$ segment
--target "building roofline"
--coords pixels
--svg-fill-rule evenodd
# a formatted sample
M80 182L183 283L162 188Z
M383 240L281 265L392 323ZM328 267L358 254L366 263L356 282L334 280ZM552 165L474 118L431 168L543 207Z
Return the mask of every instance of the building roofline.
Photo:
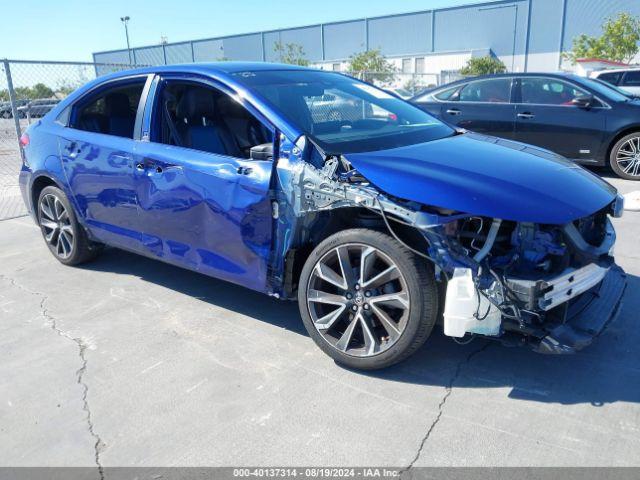
M363 17L319 23L280 28L268 30L253 31L244 33L233 34L216 37L209 37L190 40L185 40L163 44L144 45L133 47L129 50L135 50L148 48L178 45L188 43L196 43L208 41L222 40L230 38L255 35L261 35L286 31L321 27L329 25L337 25L346 23L368 21L412 15L441 12L474 7L492 6L502 4L525 3L531 0L490 0L478 3L465 3L453 6L414 11L368 17ZM125 47L120 49L116 49L93 52L93 56L103 54L121 52L128 52Z

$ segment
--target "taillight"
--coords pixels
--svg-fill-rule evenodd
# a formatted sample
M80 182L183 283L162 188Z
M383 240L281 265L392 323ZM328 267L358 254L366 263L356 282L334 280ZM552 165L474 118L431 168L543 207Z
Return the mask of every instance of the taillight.
M30 141L28 134L25 133L20 137L19 142L20 144L23 148L28 146Z

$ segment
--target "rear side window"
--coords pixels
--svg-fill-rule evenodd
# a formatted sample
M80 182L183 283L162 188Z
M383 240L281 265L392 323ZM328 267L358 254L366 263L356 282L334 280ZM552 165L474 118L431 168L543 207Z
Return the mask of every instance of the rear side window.
M622 72L612 72L608 73L605 73L598 76L597 78L613 85L618 85L622 76Z
M460 91L459 98L460 102L504 103L509 103L511 96L511 78L499 78L495 79L480 80L469 83Z
M640 71L630 71L625 74L624 79L622 85L625 86L640 86Z
M588 95L588 93L572 84L564 81L550 78L528 78L526 77L521 79L521 103L526 104L551 105L562 106L571 106L574 99L583 96Z
M80 130L127 138L133 138L135 120L139 102L144 88L145 79L133 82L129 82L108 88L88 97L83 98L76 106L72 115L72 128Z

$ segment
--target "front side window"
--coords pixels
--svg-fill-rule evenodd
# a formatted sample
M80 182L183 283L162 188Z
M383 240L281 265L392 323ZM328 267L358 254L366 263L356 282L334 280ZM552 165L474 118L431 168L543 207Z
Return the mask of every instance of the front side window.
M265 126L241 104L234 98L221 91L207 85L191 82L169 80L164 82L158 95L152 126L151 141L215 154L241 158L250 158L252 148L259 146L266 148L272 145L273 135L269 127Z
M623 86L640 86L640 71L630 71L625 74L623 82Z
M133 139L136 114L145 81L144 79L99 90L100 92L83 99L77 105L73 114L71 128L91 132Z
M473 81L462 88L459 95L459 101L464 102L491 103L509 103L511 96L511 78L499 78L497 79L492 79Z
M458 91L459 87L460 86L457 86L452 88L447 89L435 94L434 96L439 100L444 101L450 101L454 93Z
M571 106L576 98L589 95L586 91L581 89L570 83L560 80L549 78L525 78L521 78L521 103L526 104L551 105L560 106Z
M380 150L425 142L453 135L454 130L427 113L387 92L371 85L340 74L317 71L274 70L257 72L240 72L234 75L237 80L275 109L300 131L307 135L327 153L347 153Z

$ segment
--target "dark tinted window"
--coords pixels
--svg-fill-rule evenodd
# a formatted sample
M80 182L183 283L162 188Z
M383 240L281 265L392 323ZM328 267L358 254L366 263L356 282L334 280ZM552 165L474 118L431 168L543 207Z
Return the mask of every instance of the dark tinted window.
M459 95L459 101L464 102L502 103L509 103L511 95L511 78L498 78L496 79L491 79L474 81L464 86Z
M597 78L604 81L614 85L616 85L619 83L622 76L622 72L612 72L608 73L605 73L598 76Z
M73 124L71 128L122 137L133 138L135 119L138 106L144 85L144 80L120 85L107 89L81 100L72 116Z
M236 99L219 90L203 84L170 80L163 83L154 113L151 141L215 154L241 158L250 158L252 147L264 146L273 142L273 133L271 128L264 125Z
M624 86L640 86L640 70L638 71L631 71L626 73L622 84Z
M530 78L526 77L521 79L521 102L525 104L557 105L562 106L570 106L575 98L589 94L586 91L578 88L572 84L561 80L549 78Z

